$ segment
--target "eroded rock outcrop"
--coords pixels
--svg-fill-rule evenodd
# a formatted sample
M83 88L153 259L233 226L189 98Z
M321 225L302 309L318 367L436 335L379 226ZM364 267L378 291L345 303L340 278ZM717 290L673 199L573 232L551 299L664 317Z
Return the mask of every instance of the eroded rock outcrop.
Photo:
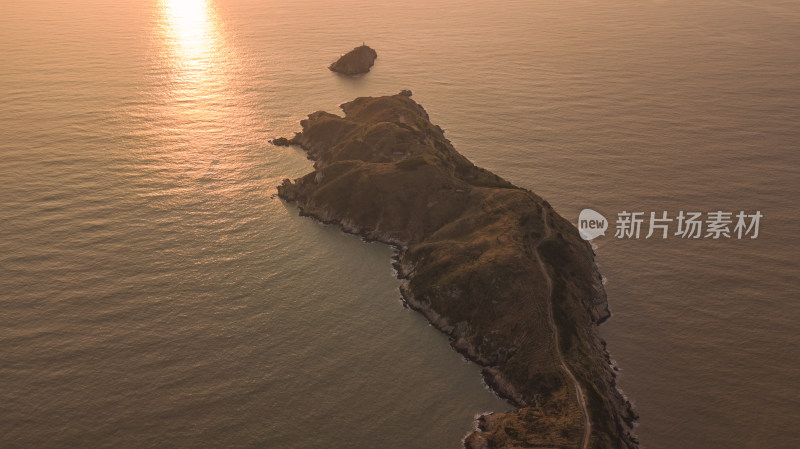
M629 430L635 416L617 388L604 343L597 335L596 325L609 316L606 299L590 246L582 240L573 225L556 213L544 199L474 165L454 149L439 127L431 123L425 110L405 91L398 95L374 98L360 98L342 105L344 117L320 111L301 121L302 131L284 143L300 145L314 162L314 172L295 180L285 180L278 190L280 197L297 203L302 214L342 226L344 230L397 246L395 265L403 282L401 292L408 305L424 314L431 323L449 336L454 348L483 367L485 382L519 408L513 412L484 415L463 442L467 448L553 447L564 448L632 448L637 445Z
M377 52L373 49L366 45L362 45L341 56L340 58L329 66L329 70L349 76L363 74L369 72L377 56Z

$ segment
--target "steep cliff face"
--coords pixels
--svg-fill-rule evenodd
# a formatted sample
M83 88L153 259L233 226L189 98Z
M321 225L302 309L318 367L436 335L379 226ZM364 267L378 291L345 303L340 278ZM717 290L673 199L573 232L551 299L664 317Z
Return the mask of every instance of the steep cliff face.
M340 58L329 66L329 70L347 75L355 75L369 72L377 56L377 52L368 46L362 45L341 56Z
M596 325L608 317L606 299L590 246L580 238L576 229L539 197L473 164L455 150L440 128L431 123L425 110L404 92L399 95L357 99L342 106L345 117L317 111L301 122L302 131L291 139L277 139L276 144L299 144L314 162L314 172L295 180L285 180L278 190L280 197L297 203L303 214L343 226L344 230L398 246L396 266L403 282L401 289L405 301L450 338L454 348L483 367L487 384L519 408L513 412L481 416L474 431L463 440L468 448L537 447L632 448L637 445L629 430L635 416L617 388L603 340L597 336Z

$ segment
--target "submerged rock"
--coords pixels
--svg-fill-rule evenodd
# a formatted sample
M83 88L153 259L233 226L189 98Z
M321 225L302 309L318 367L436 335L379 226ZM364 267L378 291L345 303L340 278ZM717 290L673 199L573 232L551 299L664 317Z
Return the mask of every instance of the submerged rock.
M345 117L319 111L301 121L302 131L287 141L301 146L314 162L314 172L295 180L284 180L277 193L284 199L298 203L302 214L342 226L343 230L397 246L396 264L404 300L450 338L453 348L482 366L486 384L519 408L513 412L482 415L475 431L463 440L467 448L541 447L615 449L636 447L629 423L635 416L616 385L604 343L597 334L597 324L609 316L606 298L590 245L580 238L577 229L537 195L475 165L456 151L439 127L431 123L425 110L405 91L393 96L360 98L342 105Z
M375 61L377 54L375 50L366 45L362 45L341 56L340 58L329 66L329 70L346 75L355 75L369 72Z
M276 146L289 146L294 144L291 140L284 137L280 137L272 140L269 142Z

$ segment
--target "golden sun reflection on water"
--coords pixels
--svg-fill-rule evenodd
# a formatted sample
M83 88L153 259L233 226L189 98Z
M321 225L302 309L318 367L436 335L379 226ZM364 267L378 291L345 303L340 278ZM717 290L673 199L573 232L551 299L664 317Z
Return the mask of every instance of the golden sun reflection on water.
M158 157L161 162L158 168L189 182L191 190L197 188L196 181L214 179L214 174L224 169L227 165L220 148L221 142L226 142L226 131L235 127L236 116L248 113L239 109L238 94L232 79L237 59L227 44L216 9L214 0L160 0L158 4L160 20L159 37L162 62L168 73L157 112L166 127L161 130L168 149Z
M221 35L218 28L218 21L208 0L162 0L162 10L166 26L164 39L170 48L171 58L181 66L181 75L187 77L198 76L201 71L213 69L214 60L221 45Z

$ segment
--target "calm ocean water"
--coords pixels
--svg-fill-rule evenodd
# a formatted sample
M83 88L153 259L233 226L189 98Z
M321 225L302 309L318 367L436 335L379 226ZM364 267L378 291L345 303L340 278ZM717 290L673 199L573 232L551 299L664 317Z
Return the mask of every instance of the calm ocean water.
M305 114L365 95L384 95L409 87L462 153L477 163L545 197L569 219L588 206L613 218L619 211L762 210L761 234L756 240L619 240L609 236L595 241L614 316L601 330L622 373L620 384L642 417L637 432L646 449L797 448L800 395L797 210L800 191L800 3L776 0L504 2L502 6L441 0L410 4L345 0L306 3L246 0L33 0L3 3L0 19L0 186L0 447L203 447L336 448L373 447L456 448L478 412L509 408L481 385L478 367L464 362L420 316L402 308L390 265L391 251L297 216L296 208L271 197L281 179L310 172L310 164L298 150L269 146L267 138L292 134ZM379 51L379 60L370 75L346 80L326 70L328 62L364 40Z

